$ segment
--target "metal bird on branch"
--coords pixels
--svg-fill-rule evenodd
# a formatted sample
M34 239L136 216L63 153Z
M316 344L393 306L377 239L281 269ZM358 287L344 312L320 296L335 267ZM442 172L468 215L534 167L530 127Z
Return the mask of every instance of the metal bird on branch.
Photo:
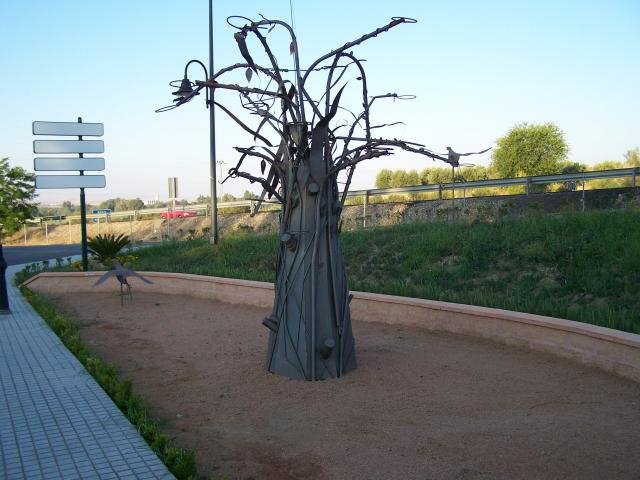
M478 155L490 151L491 147L484 150L478 152L458 153L454 151L451 147L447 147L447 158L445 161L451 165L452 167L456 167L460 166L459 159L463 156Z

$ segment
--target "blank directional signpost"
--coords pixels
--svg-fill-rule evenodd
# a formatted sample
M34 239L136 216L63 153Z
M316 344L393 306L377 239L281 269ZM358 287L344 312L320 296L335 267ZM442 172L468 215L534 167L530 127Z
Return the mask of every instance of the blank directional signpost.
M100 140L89 140L85 141L71 140L35 140L33 143L33 147L34 153L58 154L77 153L104 153L104 143Z
M87 136L100 137L104 135L104 128L102 123L82 123L81 120L77 122L62 122L40 121L33 121L33 135L62 136Z
M89 176L85 175L38 175L36 178L36 188L41 189L54 189L77 188L103 188L106 186L105 177L102 175L93 175Z
M93 157L91 158L65 157L38 157L34 159L34 170L39 171L72 171L76 170L93 171L103 171L105 167L105 163L104 158Z
M84 153L99 154L104 152L104 142L100 140L83 140L84 136L99 137L104 134L103 123L83 123L80 116L77 122L61 122L33 121L32 130L34 135L52 136L56 137L73 136L77 139L39 139L33 141L33 152L37 154L57 155L64 154L78 154L78 157L58 156L34 157L34 171L41 171L63 172L78 171L77 175L66 174L58 175L36 175L35 187L39 189L57 189L80 188L82 250L83 270L88 270L85 188L104 188L106 184L105 175L85 175L84 171L103 171L105 167L104 157L84 157Z

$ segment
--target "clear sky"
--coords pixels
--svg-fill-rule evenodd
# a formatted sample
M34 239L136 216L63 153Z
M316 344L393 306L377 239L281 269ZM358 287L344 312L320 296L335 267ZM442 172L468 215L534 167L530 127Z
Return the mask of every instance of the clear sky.
M605 160L621 160L625 151L640 145L640 0L588 1L429 1L425 0L363 1L326 0L321 2L291 0L303 67L324 53L387 23L392 16L416 17L418 24L401 25L353 50L366 61L371 94L393 92L418 95L412 102L397 102L374 112L376 124L401 120L407 125L390 130L391 136L420 142L441 153L449 144L458 151L478 150L491 146L515 124L554 122L564 131L571 150L570 159L590 164ZM169 81L181 78L185 63L194 57L208 63L208 2L204 0L167 1L163 0L110 1L32 0L18 2L0 1L0 66L0 157L9 156L11 164L33 170L31 122L35 120L74 121L81 115L86 122L104 122L107 188L86 193L89 203L112 197L167 198L167 176L179 177L180 197L192 199L209 191L208 116L202 97L168 113L156 114L154 110L171 102ZM242 60L226 20L229 15L291 19L289 0L214 1L214 36L216 69ZM401 154L371 161L358 167L352 188L372 188L377 170L384 168L422 168L439 165L425 158ZM238 158L232 146L252 143L221 113L217 114L217 154L227 170ZM42 190L38 199L44 203L78 199L77 190ZM258 187L240 179L225 183L222 191L239 195L246 189L259 192ZM474 159L475 163L488 165L490 153ZM286 51L279 56L282 66L292 62ZM196 67L189 72L193 80L201 75Z

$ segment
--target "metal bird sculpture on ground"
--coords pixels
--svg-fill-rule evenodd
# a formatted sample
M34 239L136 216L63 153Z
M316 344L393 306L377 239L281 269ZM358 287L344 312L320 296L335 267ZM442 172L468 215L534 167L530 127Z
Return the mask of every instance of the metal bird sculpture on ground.
M447 147L447 162L454 167L460 166L459 160L461 156L478 155L486 152L492 148L489 148L478 152L458 153L454 151L451 147Z
M114 269L107 272L103 275L94 283L94 287L103 283L108 279L114 276L116 277L120 284L120 291L121 305L124 305L124 296L128 295L130 299L132 298L131 287L127 279L129 277L136 277L148 284L154 283L133 270L125 268L116 260ZM123 291L126 286L126 293Z

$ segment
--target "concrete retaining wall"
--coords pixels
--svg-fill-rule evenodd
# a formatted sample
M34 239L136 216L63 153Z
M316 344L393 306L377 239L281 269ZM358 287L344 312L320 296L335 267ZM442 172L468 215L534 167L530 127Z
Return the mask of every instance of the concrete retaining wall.
M464 334L549 353L597 367L640 382L640 335L633 334L573 321L497 309L410 298L360 292L353 292L354 297L351 306L352 317L358 320L419 327L429 330ZM183 295L268 308L272 307L274 294L273 285L269 283L185 274L153 272L143 274L155 283L148 285L134 278L130 280L135 290L173 295ZM117 287L116 280L110 280L97 287L92 286L103 272L42 273L24 283L30 288L42 293L114 292Z

